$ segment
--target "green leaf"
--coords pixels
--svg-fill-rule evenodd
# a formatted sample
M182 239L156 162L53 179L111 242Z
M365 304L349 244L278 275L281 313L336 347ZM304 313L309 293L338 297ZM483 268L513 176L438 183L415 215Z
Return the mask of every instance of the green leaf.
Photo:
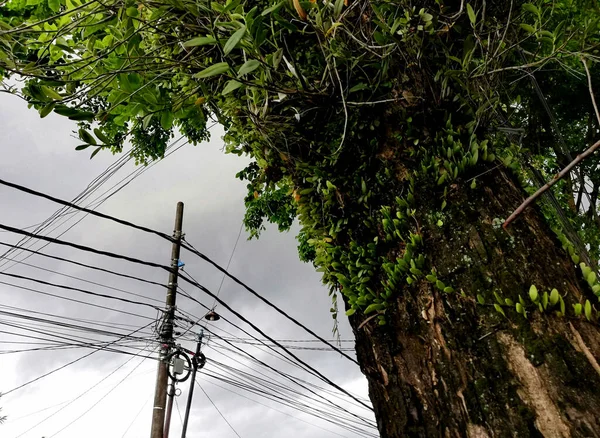
M506 315L504 311L500 305L498 304L494 304L494 307L497 312L502 314L502 315L506 317Z
M591 304L589 300L586 300L584 307L584 313L585 315L587 320L590 321L592 320L592 308Z
M384 306L383 304L377 304L375 303L368 306L363 313L366 315L375 311L381 310L385 307Z
M60 94L53 89L42 84L41 88L45 96L54 100L62 100L63 98Z
M581 315L583 309L581 304L579 303L573 305L575 316L577 316Z
M60 8L60 0L48 0L48 7L55 13L59 12Z
M42 118L44 118L54 109L55 105L54 103L50 103L39 110L40 116Z
M515 304L512 299L508 298L506 298L505 301L506 305L511 306L511 308Z
M90 112L79 111L75 111L75 114L67 117L71 120L78 121L93 121L95 118L95 114ZM55 109L55 112L58 113L58 109Z
M524 23L521 23L520 26L522 29L531 34L535 33L536 31L536 29L532 26L528 24Z
M200 72L195 74L193 77L199 79L206 78L222 74L229 70L229 65L225 62L219 62L208 67Z
M130 17L137 17L139 14L137 7L131 6L133 7L128 7L126 10L126 15Z
M422 13L420 16L420 17L422 21L428 23L426 22L431 22L434 16L428 13Z
M471 189L475 189L476 187L476 179L473 179L473 180L470 186Z
M99 128L95 128L94 131L94 133L98 139L106 145L110 144L110 141Z
M222 95L226 95L241 87L243 85L242 83L235 80L231 80L226 83L226 84L222 92Z
M596 282L597 278L596 273L592 271L587 275L586 279L591 288L592 287L596 284Z
M169 110L161 112L161 118L160 120L161 126L165 131L169 131L172 129L174 116L173 117L173 113Z
M79 138L86 143L92 145L97 145L97 143L95 139L90 133L83 129L79 129Z
M235 48L245 34L246 32L246 26L243 26L235 32L228 40L225 45L223 49L224 54L227 55Z
M215 38L211 36L207 36L205 37L197 37L187 41L183 43L183 46L187 48L192 47L214 44L217 42Z
M466 7L468 16L472 26L475 26L476 22L476 15L471 5L467 3Z
M539 296L537 289L535 285L531 285L529 292L529 294L531 301L535 303L537 300Z
M78 146L74 149L78 151L83 150L91 146L90 144L83 144Z
M546 309L548 305L549 299L549 297L548 292L544 292L543 296L542 297L542 301L541 306L542 304L543 309Z
M485 304L485 300L483 296L480 294L477 295L477 300L481 305Z
M344 5L344 0L336 0L334 5L333 16L337 19L340 15Z
M352 316L356 311L356 309L352 308L350 309L345 312L346 316Z
M287 2L288 1L284 0L264 10L261 14L261 16L265 16L273 12L275 12L277 11L284 6Z
M90 159L92 159L99 153L102 148L103 147L97 147L95 151L94 149L94 153L93 151L90 157Z
M524 314L524 308L522 304L520 303L516 303L515 308L516 308L516 312L520 314Z
M530 3L526 3L522 5L522 9L525 11L532 13L536 15L539 15L539 10L537 7Z
M241 77L255 70L261 65L260 61L254 59L250 59L243 64L238 71L238 77Z

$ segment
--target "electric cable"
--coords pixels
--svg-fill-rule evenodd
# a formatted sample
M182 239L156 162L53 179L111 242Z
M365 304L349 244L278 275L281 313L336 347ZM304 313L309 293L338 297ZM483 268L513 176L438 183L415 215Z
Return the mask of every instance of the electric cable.
M218 297L205 287L193 279L180 274L178 277L201 290L216 300L221 305L247 324L264 337L279 347L295 360L311 371L315 375L325 382L342 392L369 410L373 410L373 408L359 400L343 388L336 384L313 367L301 359L296 355L283 347L280 343L276 341L238 312L231 308L228 304ZM346 356L346 353L341 352Z
M229 392L252 402L258 404L276 412L277 412L307 424L338 436L345 437L345 436L325 428L312 423L301 418L295 416L287 412L280 410L256 400L225 387L213 382L207 382L221 389Z
M151 399L153 395L151 393L149 396L136 414L133 418L129 425L121 437L122 438L124 438L139 416L145 407L149 402Z
M326 345L338 352L349 360L359 365L356 360L323 338L268 300L260 295L256 291L234 276L211 259L197 250L191 243L184 239L181 246L196 255L210 264L225 275L243 287L266 304L295 324L303 329ZM142 231L156 235L174 243L173 237L161 232L101 213L82 207L73 204L69 202L34 190L21 185L2 180L0 178L0 184L22 191L29 194L47 199L52 201L87 213L108 220ZM126 256L119 257L129 261L133 261L133 259ZM0 228L9 229L15 229L1 224ZM159 267L170 269L161 265L153 264L155 267ZM26 235L26 231L20 230L20 232ZM104 252L99 252L104 255L108 255ZM218 301L218 297L215 297L215 301ZM42 238L40 235L35 237ZM143 264L148 264L148 261Z
M228 271L238 245L242 232L244 224L242 220L236 240L225 269ZM227 275L223 274L216 295L219 296L220 292L225 280L226 276ZM212 307L214 311L216 301L214 301Z
M87 394L95 388L133 360L137 356L133 356L127 360L112 371L93 385L81 393L76 397L61 407L56 411L49 415L32 426L20 434L14 438L19 438L28 432L34 429L49 419L53 417L66 408Z
M328 399L307 387L296 381L291 376L283 376L277 369L258 359L239 347L227 341L224 341L234 348L242 352L249 357L264 366L281 375L292 382L308 391L325 400L329 403L335 406L364 421L366 421L355 414L350 412ZM281 348L285 351L305 367L302 371L308 371L320 379L327 383L354 400L365 408L372 411L373 409L353 395L327 378L293 354L284 348ZM235 311L229 310L264 336L269 338L267 335ZM250 333L221 316L221 319L231 324L247 335L252 336ZM265 344L265 346L283 357L282 353L270 346ZM187 297L204 306L204 304L190 296ZM229 306L217 298L226 308L231 309ZM216 337L220 339L220 336L213 332ZM214 297L214 294L209 294Z
M167 288L167 285L142 278L110 270L96 266L87 264L64 258L40 252L39 250L34 250L27 248L20 248L23 251L27 251L40 256L64 262L94 270L110 274L124 278L131 279L165 288ZM18 248L16 245L9 244L4 242L0 242L0 245L6 246L14 248ZM2 231L5 232L10 232L8 231Z
M40 284L66 290L78 292L102 298L115 300L131 304L146 306L158 311L164 311L164 310L155 305L138 301L131 300L126 298L99 293L74 287L54 283L35 278L4 272L0 272L0 275L34 282Z
M249 286L223 268L207 256L199 251L184 238L181 246L201 258L238 284L270 307L302 329L307 332L327 346L341 354L342 356L358 365L359 365L358 361L347 354L334 345L330 343L305 325L300 322L283 310L267 299L265 298ZM218 297L215 297L215 301L218 301Z
M221 417L238 438L242 438L239 434L231 424L226 418L213 401L204 389L196 379L195 382L205 395L212 405L217 411Z
M274 380L268 378L265 374L255 371L266 378L259 377L239 369L233 366L224 364L214 359L211 359L212 366L215 366L225 372L235 373L252 382L258 385L263 389L267 388L280 394L286 396L285 391L289 392L296 396L304 397L311 403L311 407L322 402L284 385ZM345 417L341 414L334 414L343 419L344 421L357 423L357 421L353 419ZM360 423L365 423L369 421L360 416ZM348 411L342 408L339 408L335 410L338 410L348 414ZM368 423L369 427L376 429L375 424Z
M71 275L54 270L31 264L21 260L16 260L5 256L5 260L15 261L15 264L19 264L30 267L50 273L64 277L76 280L97 286L116 291L126 294L162 303L162 300L157 299L125 290L124 289L115 287L100 283L76 276Z
M106 393L95 403L89 408L62 428L50 436L49 438L53 438L79 420L93 409L109 395L117 388L128 378L129 378L134 371L147 359L153 354L156 349L156 347L150 354L142 358L142 359L128 374Z
M36 289L30 288L25 286L17 285L12 283L0 281L0 285L1 284L19 289L28 291L39 294L53 297L72 302L80 303L85 305L115 312L129 315L145 319L150 319L154 321L155 319L148 316L138 314L118 309L87 302L54 294Z
M107 347L100 347L80 357L73 360L39 376L35 378L17 386L7 391L3 392L3 396L5 396L42 379L61 370L82 360L96 353L105 349ZM143 329L147 328L150 324L146 325L130 333L128 336L132 335ZM111 345L115 343L122 338L116 340L111 342L107 346Z

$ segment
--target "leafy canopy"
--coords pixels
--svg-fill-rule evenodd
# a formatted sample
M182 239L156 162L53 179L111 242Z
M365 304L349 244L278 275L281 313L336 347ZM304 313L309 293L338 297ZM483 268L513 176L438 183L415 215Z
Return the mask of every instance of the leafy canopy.
M383 312L390 296L419 277L426 263L420 250L427 226L442 226L448 186L455 184L476 184L476 176L497 166L510 167L529 188L549 178L598 137L598 124L592 107L584 64L588 67L594 88L598 91L599 29L600 9L595 0L537 0L530 4L521 1L397 0L159 0L9 0L0 10L0 76L24 80L22 89L6 88L20 95L44 117L53 112L80 122L81 149L122 151L126 140L131 140L133 156L141 163L160 158L177 130L193 144L206 139L211 118L225 126L227 152L250 155L254 162L237 176L248 181L246 227L257 237L267 220L286 230L298 217L302 227L299 237L301 259L313 262L333 291L341 289L352 311ZM558 215L553 204L544 208L549 221L573 240L582 239L594 260L600 255L598 207L598 158L587 161L579 172L560 183L555 195L565 212ZM424 192L439 198L439 211L420 227L418 221Z

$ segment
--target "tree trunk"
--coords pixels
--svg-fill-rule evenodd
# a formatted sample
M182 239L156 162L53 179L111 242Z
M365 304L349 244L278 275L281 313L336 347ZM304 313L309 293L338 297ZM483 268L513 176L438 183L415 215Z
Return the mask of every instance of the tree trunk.
M405 289L387 310L387 325L380 326L357 313L350 318L357 341L357 352L362 369L367 378L381 437L557 437L600 437L600 339L598 325L574 316L572 304L594 297L536 208L530 208L505 231L499 220L508 216L523 200L522 192L511 176L498 168L477 179L477 188L471 189L468 184L452 185L448 194L448 210L442 227L427 227L423 235L426 254L438 277L455 289L456 293L443 293L426 279ZM556 287L565 298L567 317L559 317L549 310L542 313L531 302L528 291L534 283L541 294ZM500 298L519 302L520 294L532 308L526 319L515 311L515 306L502 306L506 318L495 309L495 291ZM434 209L431 193L416 193L420 221L425 222ZM477 294L485 298L485 304L478 304Z

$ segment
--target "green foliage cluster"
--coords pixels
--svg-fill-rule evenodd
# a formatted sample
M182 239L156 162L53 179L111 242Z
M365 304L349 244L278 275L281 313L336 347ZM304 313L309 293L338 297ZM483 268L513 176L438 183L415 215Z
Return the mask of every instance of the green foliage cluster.
M195 144L208 137L207 122L214 119L224 126L227 152L251 156L253 163L237 175L248 182L246 228L257 238L268 220L286 231L297 217L302 228L298 237L301 259L314 263L334 298L340 290L352 312L374 313L382 325L389 299L424 278L446 292L453 292L430 269L422 251L428 227L443 226L449 186L467 184L475 188L477 175L500 166L511 168L530 186L534 169L547 178L564 165L568 153L580 152L599 133L590 101L583 62L588 63L597 84L600 10L593 0L537 0L533 3L438 0L322 0L165 0L150 2L143 0L10 0L0 12L0 77L25 76L25 86L17 92L44 117L53 112L80 122L81 149L121 151L128 138L133 146L132 153L140 163L161 157L176 130ZM575 195L577 205L569 210L566 222L549 210L545 211L556 227L575 226L597 260L600 250L597 209L599 184L598 159L588 161L578 180L570 179L559 187L558 199L566 206ZM433 200L440 207L434 215L425 219L422 209ZM556 113L551 117L540 109L540 91ZM539 89L527 80L531 71L539 76ZM561 127L562 143L548 140L557 132L555 125ZM580 200L588 190L589 202ZM568 94L569 104L559 103Z

